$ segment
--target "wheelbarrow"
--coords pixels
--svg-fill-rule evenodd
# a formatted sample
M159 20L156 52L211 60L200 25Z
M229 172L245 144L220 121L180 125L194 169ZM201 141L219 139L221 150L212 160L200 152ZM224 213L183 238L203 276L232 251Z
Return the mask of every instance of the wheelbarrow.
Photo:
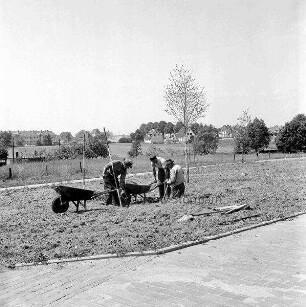
M51 187L61 196L55 198L52 202L52 209L54 213L63 213L67 211L69 207L69 203L72 202L76 207L76 211L77 213L81 204L86 212L86 203L88 200L92 200L104 194L107 194L113 191L103 191L99 192L90 190L66 186L59 185ZM126 207L128 207L131 201L132 196L134 196L136 201L137 194L141 196L146 200L146 193L154 190L158 185L151 189L152 184L148 185L140 185L132 183L126 183L125 188L122 194L120 195L122 204Z
M154 182L148 185L141 185L134 183L126 183L125 186L125 195L123 195L127 198L127 202L129 203L131 202L131 198L134 197L135 202L138 196L142 197L146 202L146 194L156 189L159 185L163 184L163 183L153 186Z
M90 190L77 188L73 187L58 185L60 186L55 186L51 187L61 196L55 198L52 202L52 208L53 212L58 213L63 213L67 211L69 207L69 203L72 202L76 207L76 213L79 209L79 205L83 205L86 212L86 203L88 200L92 200L104 194L109 193L109 191L98 192Z

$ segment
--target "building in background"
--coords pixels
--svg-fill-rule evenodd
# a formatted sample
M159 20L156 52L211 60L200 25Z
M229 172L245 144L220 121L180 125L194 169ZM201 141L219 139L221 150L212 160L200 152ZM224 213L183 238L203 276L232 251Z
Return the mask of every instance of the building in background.
M144 142L147 143L156 144L160 144L164 143L164 138L162 134L154 129L151 129L146 135L144 139Z
M185 128L183 127L176 133L176 137L179 142L185 142ZM187 141L191 141L195 136L195 133L189 128L188 127L187 136Z
M21 131L17 130L19 131L14 131L12 132L14 139L15 144L19 146L18 142L22 142L22 145L27 146L32 146L37 145L38 142L43 143L43 140L45 136L50 135L52 142L52 144L57 144L59 140L59 135L57 135L53 132L48 130L39 130Z
M71 132L61 132L59 136L60 140L61 145L62 144L66 144L69 143L73 140L73 136L72 136Z
M232 138L234 137L233 130L232 126L228 125L225 125L220 128L219 129L219 138Z
M91 133L90 132L85 130L82 130L78 132L75 136L73 140L74 141L72 142L79 143L83 144L84 140L84 135L85 137L85 144L87 145L89 144L92 137Z

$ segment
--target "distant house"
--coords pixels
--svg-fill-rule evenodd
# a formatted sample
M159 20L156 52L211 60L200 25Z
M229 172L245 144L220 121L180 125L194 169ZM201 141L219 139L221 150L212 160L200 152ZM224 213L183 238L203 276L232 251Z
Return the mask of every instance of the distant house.
M74 142L83 144L84 140L84 135L85 137L85 144L89 144L90 141L92 137L91 133L88 131L82 130L78 132L75 136L73 140Z
M144 139L144 142L147 143L156 144L160 144L164 143L164 138L162 134L154 129L151 129L146 135Z
M57 135L53 132L48 130L44 130L43 132L42 129L39 133L41 140L42 141L44 137L44 136L49 135L50 135L52 140L52 144L58 144L60 137L59 139L59 135Z
M41 131L43 130L37 131L39 130L32 130L28 131L13 131L12 133L15 139L21 139L24 141L24 145L37 145L35 144L39 141L42 142L44 136L49 134L51 137L53 145L54 144L56 144L58 142L59 138L60 137L53 132L48 130Z
M101 131L98 129L94 129L91 131L91 135L94 137L97 136L101 134Z
M219 133L219 138L233 138L234 134L233 136L233 130L231 126L229 125L226 125L222 126L219 130L218 135Z
M72 141L73 139L73 137L71 133L69 132L62 132L62 134L61 132L59 136L60 140L60 143L65 144L66 144Z
M269 128L268 129L268 130L270 134L270 135L275 136L279 133L282 127L277 125Z
M175 133L171 133L169 134L165 134L165 136L164 143L167 144L177 143L178 141L177 137L176 137Z
M185 142L185 129L183 126L178 132L176 135L176 139L180 142ZM187 141L191 141L190 140L195 137L195 133L189 128L188 127L187 136Z
M269 147L273 148L275 147L276 149L276 137L280 131L282 127L277 125L269 128L268 129L269 133L271 137Z
M24 140L24 144L27 145L34 145L38 142L36 141L41 141L41 137L38 131L32 131L13 131L13 136L17 138L21 138Z

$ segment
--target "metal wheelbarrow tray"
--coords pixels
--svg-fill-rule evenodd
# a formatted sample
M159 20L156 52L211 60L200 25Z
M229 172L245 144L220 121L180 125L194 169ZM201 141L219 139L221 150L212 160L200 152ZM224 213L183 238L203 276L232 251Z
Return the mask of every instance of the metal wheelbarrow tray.
M61 196L55 198L52 202L52 208L53 212L58 213L63 213L67 211L69 207L69 202L72 202L76 207L76 211L78 211L80 203L82 206L83 204L85 211L86 209L86 202L87 200L91 200L103 194L108 193L105 191L101 192L97 192L90 190L83 189L60 185L58 186L51 187Z
M126 193L130 203L132 195L136 201L136 199L138 195L141 196L146 202L146 193L148 193L152 191L156 188L158 187L158 185L152 188L153 183L152 183L148 185L142 185L131 183L126 183L125 186L125 193Z

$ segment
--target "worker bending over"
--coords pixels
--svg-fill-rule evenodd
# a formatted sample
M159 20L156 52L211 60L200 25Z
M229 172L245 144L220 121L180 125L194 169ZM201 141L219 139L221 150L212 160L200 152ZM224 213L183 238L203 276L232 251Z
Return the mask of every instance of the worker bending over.
M123 162L116 160L107 164L104 169L103 173L104 185L104 190L109 191L108 197L105 205L109 205L113 203L118 206L120 205L119 197L118 196L118 192L116 189L117 187L124 190L125 184L125 180L128 168L132 168L133 163L130 159L125 159Z
M165 164L168 169L169 169L170 173L170 178L166 180L166 183L171 186L172 196L172 198L182 197L180 196L184 195L185 189L185 184L184 173L182 167L179 165L175 164L173 160L169 159L167 159Z

